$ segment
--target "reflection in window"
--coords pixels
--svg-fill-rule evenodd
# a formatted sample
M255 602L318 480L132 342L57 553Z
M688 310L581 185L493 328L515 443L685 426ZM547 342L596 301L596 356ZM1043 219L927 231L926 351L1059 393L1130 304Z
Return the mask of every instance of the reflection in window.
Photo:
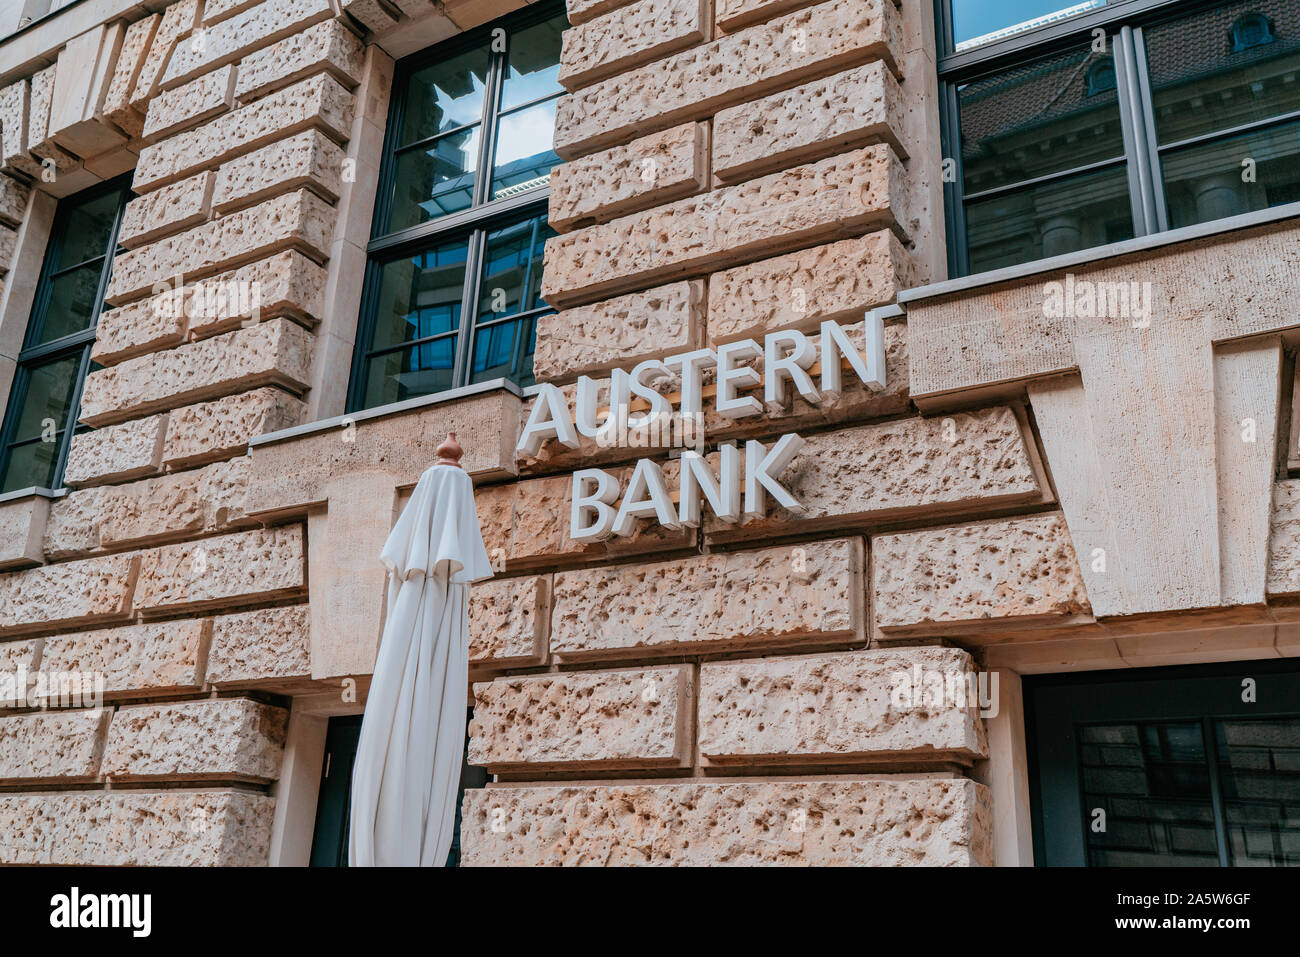
M1272 27L1267 17L1259 13L1248 13L1239 18L1233 25L1231 30L1232 46L1233 53L1272 42L1274 39Z
M1107 0L1085 0L1075 3L1064 3L1060 0L1020 0L1011 4L1004 0L952 0L953 38L956 50L961 51L1003 39L1104 6Z

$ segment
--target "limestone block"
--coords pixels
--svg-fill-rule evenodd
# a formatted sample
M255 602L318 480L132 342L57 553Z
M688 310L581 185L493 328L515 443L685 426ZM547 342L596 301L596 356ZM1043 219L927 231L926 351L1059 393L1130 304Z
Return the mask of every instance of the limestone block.
M556 230L566 232L578 226L601 222L699 192L707 186L709 127L701 123L688 123L560 165L551 176L548 223Z
M61 147L84 159L125 145L126 137L110 123L105 122L96 115L110 82L113 66L125 33L125 27L119 23L106 23L92 28L69 40L59 53L50 111L49 136Z
M250 322L259 322L283 316L291 318L303 325L315 327L323 314L326 270L296 250L288 250L200 282L189 290L186 306L192 337L202 338L235 329Z
M708 38L710 5L700 0L640 0L564 31L559 78L566 89L573 90L702 42Z
M57 68L57 63L37 72L32 76L29 106L27 148L30 154L39 160L51 162L57 171L70 170L78 161L50 139L50 111L54 96Z
M132 186L138 193L154 189L203 169L210 169L235 156L309 128L317 128L341 143L348 139L353 107L351 94L331 76L320 73L231 112L222 115L182 137L177 137L143 148Z
M515 769L599 768L609 769L689 766L691 700L688 689L691 667L678 665L661 668L631 671L566 673L523 677L504 677L475 686L475 708L470 730L468 763L488 768L493 773Z
M40 495L31 495L21 498L0 502L0 571L40 564L43 557L42 544L47 522L50 500Z
M223 531L242 518L250 465L246 456L226 462L106 489L97 513L97 533L105 546L153 544L177 539L193 533Z
M880 144L679 201L656 209L548 239L542 297L558 309L675 278L725 268L821 242L825 242L889 226L904 235L912 216L902 165L888 145Z
M977 698L968 698L968 679L975 674L969 654L957 648L917 647L798 657L711 663L701 665L698 748L703 763L714 765L745 764L958 762L967 764L988 754ZM923 696L936 678L954 689L950 699L926 701Z
M326 259L334 228L335 210L312 192L299 190L275 198L116 257L106 299L116 305L138 297L178 274L195 278L203 278L247 260L265 256L289 248L296 248L320 262Z
M7 634L54 624L70 626L91 622L106 623L123 620L129 616L139 568L139 557L135 555L115 555L39 567L0 575L0 633Z
M299 424L306 415L306 403L277 388L267 387L177 409L169 414L169 427L163 451L163 462L169 468L185 468L204 462L244 453L252 437Z
M309 189L329 202L336 202L341 192L344 151L317 130L308 130L234 159L221 166L213 204L222 216L240 207L263 201L276 195L303 188Z
M802 4L806 0L716 0L716 24L721 33L733 33L746 26L772 18Z
M522 666L543 664L547 661L550 613L549 576L530 576L519 578L488 580L471 587L468 619L469 623L469 660L471 665Z
M30 80L22 79L0 89L0 143L4 169L15 170L34 176L39 176L42 168L26 151L28 135L30 104Z
M7 276L10 270L10 266L13 260L17 245L17 231L6 226L0 224L0 276Z
M207 652L210 627L206 620L174 620L54 636L46 639L40 669L45 672L79 672L103 675L105 696L135 695L200 689L203 683L203 662Z
M136 597L136 607L146 612L176 611L296 597L306 593L303 530L302 525L290 525L225 535L198 541L165 546L144 553L141 558L140 581Z
M311 674L310 639L306 604L287 607L263 609L216 617L213 621L212 640L207 672L207 682L218 687L275 687L287 681L309 679Z
M883 230L867 235L791 253L714 274L709 280L708 339L711 346L750 337L762 342L765 333L785 329L817 330L824 320L843 322L861 317L868 310L892 302L899 292L915 283L917 265L892 232Z
M196 0L181 0L167 7L148 47L148 51L138 74L129 100L131 107L142 116L147 112L148 103L158 91L160 80L179 40L189 35L196 26L201 4Z
M161 14L151 14L129 25L126 30L124 38L102 106L102 115L132 137L139 137L143 130L143 115L131 107L132 94L145 64L153 39L163 18Z
M249 8L256 5L261 0L206 0L203 11L203 24L207 26L228 18Z
M897 73L904 47L901 17L891 0L832 0L678 53L595 84L562 99L557 111L555 149L565 160L689 120L707 118L722 109L873 60L883 60Z
M596 17L625 6L633 0L566 0L566 8L568 20L572 24L579 24L584 23Z
M23 222L30 193L30 187L10 176L0 176L0 222L16 228Z
M47 560L54 561L66 558L83 556L99 547L99 528L100 502L105 490L101 486L72 492L61 498L51 502L43 536L43 551Z
M904 123L901 91L885 63L878 61L720 112L714 117L712 171L720 182L730 183L877 142L888 143L903 160L909 156L902 142Z
M0 642L0 708L28 707L30 701L28 695L33 683L32 675L39 664L42 639L11 640ZM26 680L20 680L20 669L26 669Z
M0 781L7 784L20 782L86 780L95 778L98 774L105 730L112 715L111 710L97 709L58 711L0 718Z
M292 321L280 318L163 352L127 360L115 366L90 373L85 383L81 408L81 421L95 426L170 405L213 398L264 385L279 385L301 392L308 382L311 335Z
M267 864L275 800L267 795L243 790L167 790L154 792L133 790L0 795L0 829L10 838L0 850L4 863L121 866L249 866Z
M119 243L129 249L137 249L165 236L186 230L206 222L211 206L215 174L210 171L206 171L135 199L127 205L119 232ZM113 315L110 310L105 317Z
M689 350L699 339L704 321L705 285L699 281L683 281L560 312L539 319L534 360L535 374L539 380L572 380L581 374L592 375L623 367L630 368L643 359L662 354Z
M73 488L90 484L133 479L159 471L168 417L163 414L106 427L73 436L64 478L64 483Z
M160 94L150 101L142 135L146 142L155 142L196 126L231 108L233 104L236 73L234 65L227 65Z
M392 5L378 0L341 0L342 9L370 32L375 33L382 33L395 27L399 24L398 14Z
M319 23L305 30L251 53L240 60L235 95L241 104L259 98L313 74L323 71L328 72L347 88L352 89L359 83L363 75L365 54L362 42L338 20L330 19Z
M98 321L92 353L92 360L102 366L114 365L127 359L182 344L187 331L186 292L169 287L149 298L137 300L102 312ZM138 203L195 181L186 180L135 201L127 207L126 217L131 217ZM141 215L136 219L141 228L148 228L150 220ZM210 184L212 173L202 173L195 179ZM207 198L201 200L206 214ZM191 193L189 197L192 201L197 194Z
M1300 506L1300 480L1285 480L1274 484L1266 592L1269 598L1300 595Z
M1004 625L1015 620L1065 619L1091 612L1067 526L1058 512L1038 516L874 537L872 541L872 605L876 627L885 632L952 630L958 626L983 623Z
M466 791L462 828L462 862L466 865L667 865L698 866L811 865L815 866L992 865L991 808L987 787L963 778L921 779L891 776L872 780L727 782L687 782L481 789Z
M103 773L115 780L171 779L176 780L229 779L276 780L279 776L287 728L288 710L241 698L207 700L119 707L111 726L104 751Z

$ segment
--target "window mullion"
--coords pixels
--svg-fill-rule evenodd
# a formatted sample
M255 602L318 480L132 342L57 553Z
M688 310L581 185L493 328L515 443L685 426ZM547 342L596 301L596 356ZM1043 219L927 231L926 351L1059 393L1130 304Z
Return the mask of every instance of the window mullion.
M1141 108L1141 122L1138 128L1141 133L1140 148L1147 160L1147 167L1151 181L1151 199L1154 206L1155 224L1153 231L1163 232L1169 229L1169 224L1155 123L1154 108L1143 28L1137 27L1132 31L1133 73L1137 80L1136 99Z
M1230 867L1229 859L1226 817L1223 805L1222 787L1219 771L1218 749L1213 717L1205 716L1202 720L1202 731L1209 776L1219 867Z
M475 207L487 203L491 194L492 168L492 159L495 153L497 120L502 82L510 44L510 32L506 29L506 51L492 52L487 86L484 93L484 105L479 147L478 172L473 200Z
M469 380L470 353L480 294L483 258L485 254L487 230L479 229L470 235L467 254L465 287L463 292L461 317L454 364L453 387L465 385Z
M1131 211L1135 236L1149 235L1158 229L1151 178L1150 158L1145 148L1146 144L1144 120L1145 111L1140 100L1140 84L1137 76L1132 28L1124 25L1119 32L1108 37L1113 48L1122 139L1126 158Z

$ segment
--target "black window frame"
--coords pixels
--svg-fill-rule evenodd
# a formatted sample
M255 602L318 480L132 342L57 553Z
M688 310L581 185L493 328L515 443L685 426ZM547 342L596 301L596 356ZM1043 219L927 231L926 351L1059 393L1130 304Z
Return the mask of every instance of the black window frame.
M73 436L90 430L78 421L85 380L92 369L91 354L99 319L104 311L106 294L116 256L122 251L118 239L126 206L131 197L131 174L125 174L72 194L60 200L56 208L21 349L18 356L3 418L0 422L0 489L5 484L15 448L43 440L39 438L15 442L13 436L24 399L29 388L32 369L63 358L80 355L77 378L70 400L68 420L59 431L55 468L48 491L63 489L63 477ZM99 260L103 260L90 321L85 329L36 345L32 344L46 321L54 279ZM78 206L115 192L121 194L106 251L78 263L54 265L70 216ZM12 494L35 486L23 486L3 494Z
M975 275L969 268L965 207L973 198L984 198L1126 164L1134 240L1171 230L1160 166L1162 154L1298 120L1300 113L1284 113L1168 143L1158 144L1145 51L1144 29L1191 16L1217 5L1213 0L1114 0L1103 6L963 51L954 49L952 0L934 0L942 156L953 163L952 174L943 177L948 275L952 279ZM1108 50L1114 60L1124 151L1120 159L1062 170L1040 178L1014 183L968 196L964 194L959 113L957 92L960 85L993 75L1051 54L1073 49L1091 40L1094 29L1106 31ZM1103 245L1078 250L1104 249Z
M494 200L490 199L500 116L519 112L564 95L562 91L500 109L500 93L506 73L513 37L521 31L566 12L564 0L546 0L488 23L398 61L395 70L374 211L345 409L350 414L379 406L366 406L367 362L374 357L456 335L451 385L443 392L470 384L473 342L476 331L501 322L524 321L556 311L545 305L478 323L482 270L488 236L493 230L547 214L550 182ZM505 49L490 50L490 71L485 90L471 206L404 229L384 232L392 208L398 153L466 129L465 124L399 147L411 75L424 68L490 43L498 30L504 31ZM459 322L455 330L373 349L383 265L459 239L468 244Z

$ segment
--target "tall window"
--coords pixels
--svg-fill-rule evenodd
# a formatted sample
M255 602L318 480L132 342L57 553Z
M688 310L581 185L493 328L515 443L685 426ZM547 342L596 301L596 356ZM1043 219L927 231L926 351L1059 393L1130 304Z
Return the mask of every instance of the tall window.
M952 275L976 273L1300 201L1300 16L1300 5L1290 0L1247 0L1210 4L1185 0L1103 0L1071 4L1056 0L993 3L988 0L939 0L944 156L952 158L945 175Z
M58 207L0 435L0 493L33 487L56 488L61 484L64 465L76 425L82 385L91 366L90 353L112 263L121 216L129 193L129 176L91 189L62 201Z
M549 310L540 297L543 250L547 237L546 206L550 170L560 162L553 149L561 35L567 24L561 6L547 4L489 25L398 64L348 402L351 411L499 378L531 385L535 324Z

